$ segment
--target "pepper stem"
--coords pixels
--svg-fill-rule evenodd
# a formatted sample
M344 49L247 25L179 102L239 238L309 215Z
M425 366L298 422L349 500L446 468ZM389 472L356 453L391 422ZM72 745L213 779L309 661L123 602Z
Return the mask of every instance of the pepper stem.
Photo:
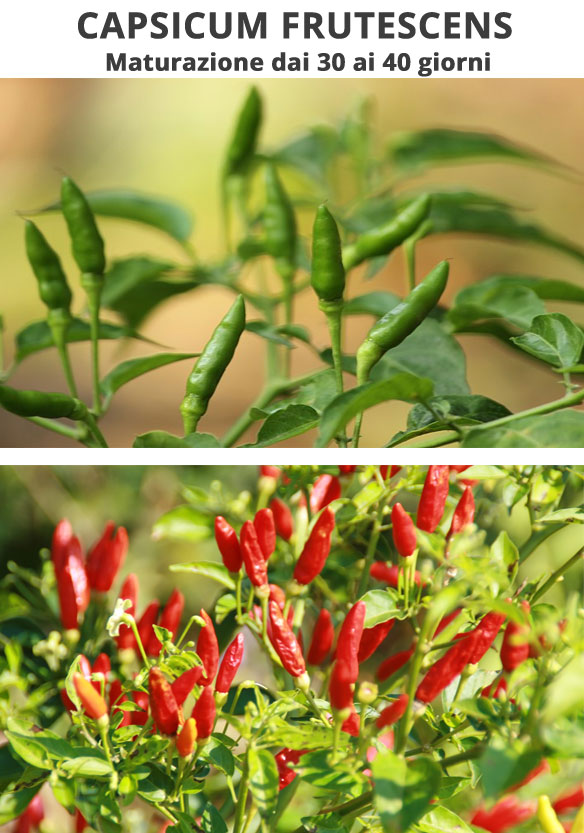
M343 380L342 357L342 315L344 303L343 297L334 301L328 301L320 300L319 306L326 316L330 336L333 362L337 392L340 396L344 391ZM345 435L337 438L339 446L346 447L347 443Z
M69 357L66 334L69 323L69 315L59 314L63 311L55 310L50 310L48 317L48 322L61 362L69 390L72 396L76 398L78 396L77 389Z
M100 379L99 372L99 315L101 299L101 293L103 280L102 276L86 273L81 276L81 283L87 294L90 322L90 332L92 348L92 370L93 392L93 409L96 414L99 414L101 410L101 396L99 383Z

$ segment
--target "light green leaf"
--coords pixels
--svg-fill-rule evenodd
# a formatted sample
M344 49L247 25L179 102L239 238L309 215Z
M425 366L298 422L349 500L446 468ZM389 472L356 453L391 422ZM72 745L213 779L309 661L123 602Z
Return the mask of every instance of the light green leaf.
M421 833L473 833L473 829L468 825L458 816L450 810L442 806L438 806L422 817L418 823L418 827Z
M0 825L4 825L21 815L41 788L42 784L39 784L33 787L25 787L17 791L12 791L4 792L0 797Z
M166 365L198 356L198 353L162 353L160 354L132 359L122 362L110 371L100 382L100 389L105 401L103 406L107 407L113 396L122 386L146 373Z
M439 765L428 758L419 758L408 763L390 751L379 753L372 764L374 786L375 804L385 833L404 833L424 815L440 787L441 773Z
M370 628L387 621L400 615L400 611L396 601L395 595L389 590L370 590L361 597L360 601L366 602L366 614L364 628Z
M235 583L226 567L218 562L198 561L189 563L171 565L169 569L173 572L184 572L202 576L213 580L231 590L235 590Z
M182 437L163 431L151 431L137 436L133 444L133 448L220 448L221 444L215 436L210 434L195 432Z
M181 505L164 514L154 525L152 535L155 540L168 538L196 542L207 539L212 536L213 519L209 516L188 505Z
M461 445L467 448L501 448L505 447L524 448L584 448L584 412L567 409L537 417L526 417L498 427L471 430L465 437Z
M584 687L582 683L584 676L584 653L580 653L571 660L560 672L556 673L551 683L546 690L542 715L542 719L545 724L551 724L563 716L575 713L584 707Z
M249 782L250 790L262 819L269 819L275 811L278 799L279 783L278 769L273 754L265 749L257 749L252 745L248 752Z

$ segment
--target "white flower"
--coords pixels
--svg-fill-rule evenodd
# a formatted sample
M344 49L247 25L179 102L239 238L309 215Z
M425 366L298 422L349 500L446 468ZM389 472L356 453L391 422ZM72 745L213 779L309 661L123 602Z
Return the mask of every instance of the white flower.
M132 606L132 602L128 599L124 599L118 598L116 602L115 608L107 623L107 630L110 637L115 637L119 635L120 626L123 624L130 625L134 620L132 615L125 612L127 610Z

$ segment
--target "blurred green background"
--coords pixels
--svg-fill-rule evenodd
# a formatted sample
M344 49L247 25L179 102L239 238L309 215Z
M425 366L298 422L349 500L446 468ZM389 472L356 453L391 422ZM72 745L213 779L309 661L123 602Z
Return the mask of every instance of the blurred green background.
M189 207L196 217L195 244L202 260L220 254L218 177L223 151L248 83L242 80L16 80L0 80L0 243L2 276L0 306L6 322L6 354L9 361L14 332L43 312L22 246L22 222L15 211L42 205L56 198L61 172L66 171L86 189L126 186L174 198ZM583 80L289 80L259 80L266 107L263 146L271 147L314 123L335 122L364 97L371 97L378 144L381 149L392 131L414 128L443 127L489 130L550 155L580 172L584 142ZM424 181L454 186L463 185L495 193L528 210L527 215L580 244L584 201L581 175L562 178L532 168L499 164L441 168ZM563 256L537 248L459 237L439 237L423 242L419 256L420 269L430 268L438 259L452 258L452 276L446 300L468 283L501 271L549 276L584 283L582 268ZM130 446L135 434L156 428L180 433L179 407L189 365L182 362L137 380L119 393L103 426L113 445ZM473 391L497 399L515 411L556 397L559 391L553 375L479 336L461 338L469 358L469 380ZM164 305L143 326L144 335L184 352L199 349L230 302L224 289L206 286L193 295L179 296ZM247 333L200 428L220 434L249 403L261 385L261 373L248 371L263 366L263 341ZM180 259L183 253L161 234L127 223L102 219L110 258L141 252ZM62 389L61 373L54 350L25 361L13 379L16 386ZM69 441L1 412L0 431L3 446L67 445ZM404 424L406 404L380 405L368 415L366 445L379 446ZM403 292L403 263L399 255L364 289L361 274L354 279L353 293L383 288ZM317 344L327 344L326 325L308 292L298 304L298 320L310 328ZM41 224L76 282L61 217L47 216ZM72 352L84 395L89 389L86 346L74 346ZM348 347L358 344L371 319L354 316L347 326ZM294 354L294 373L313 367L312 355L300 347ZM121 359L114 345L103 348L103 367ZM149 352L147 346L125 346L123 358ZM559 311L578 313L565 305L556 305Z

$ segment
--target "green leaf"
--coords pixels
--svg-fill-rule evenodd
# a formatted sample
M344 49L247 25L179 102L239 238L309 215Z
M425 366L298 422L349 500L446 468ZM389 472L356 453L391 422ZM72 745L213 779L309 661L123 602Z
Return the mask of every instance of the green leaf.
M419 758L408 763L390 751L378 753L372 764L374 786L375 804L383 829L387 833L400 833L407 830L423 816L440 787L441 773L439 765L428 758Z
M398 373L389 380L374 382L359 386L336 397L324 411L321 418L320 431L315 447L326 447L339 431L343 430L349 421L359 413L385 401L398 400L410 402L426 401L433 395L433 386L431 380L406 373Z
M227 833L228 829L227 825L219 812L215 806L209 802L207 802L200 817L200 826L204 833ZM189 830L193 829L189 825Z
M317 427L319 420L319 413L310 406L297 404L299 405L289 405L276 411L269 416L259 430L255 447L269 446L286 440Z
M173 572L185 572L197 575L200 575L213 580L231 590L235 590L235 583L229 572L225 566L217 562L197 561L188 563L178 564L171 565L169 569Z
M501 795L505 790L520 782L541 760L542 753L531 745L524 744L519 741L511 741L497 737L492 740L486 750L477 763L478 768L482 776L481 781L485 797L490 798Z
M366 614L364 628L370 628L383 622L400 615L400 609L396 603L396 599L391 590L370 590L361 597L360 601L366 602Z
M301 779L316 787L345 795L353 793L362 783L362 779L348 760L338 759L332 767L331 762L331 751L329 746L328 748L321 748L303 755L295 769L299 771Z
M428 401L427 405L420 404L413 406L408 415L407 430L396 434L388 445L394 446L408 441L423 434L448 429L453 422L462 425L471 425L475 423L485 423L507 416L511 413L506 407L495 401L480 395L470 395L466 396L448 396L434 397Z
M496 318L504 318L522 329L528 328L535 317L545 313L545 308L543 302L533 290L526 287L511 283L485 281L465 288L455 298L453 307L449 310L448 317L456 329L466 327L474 321Z
M491 546L490 552L494 563L501 564L507 567L511 567L517 563L519 558L519 552L517 547L512 541L506 531L502 530L495 541Z
M156 228L164 232L182 244L186 242L191 235L193 224L191 215L179 205L167 199L158 197L127 189L110 189L84 193L94 213L101 216L130 220ZM53 211L62 209L59 201L39 210L43 212Z
M209 516L188 505L180 505L162 516L154 525L152 535L155 540L166 539L184 540L194 542L205 540L212 536L213 519Z
M94 778L109 778L113 771L112 765L108 762L106 758L96 754L88 754L93 750L85 750L86 755L80 755L70 759L61 761L61 768L68 774L75 777Z
M335 156L340 151L340 143L339 138L335 130L327 126L317 126L310 129L305 133L282 146L278 150L271 154L271 159L279 163L295 168L305 175L309 182L325 185L327 178L327 172Z
M584 654L580 653L571 660L560 672L555 674L553 680L546 690L543 709L541 717L545 724L551 724L563 716L577 713L584 705L584 688L581 683L584 676Z
M375 291L363 295L357 296L345 302L343 306L343 316L367 314L372 315L379 318L399 304L401 299L396 295L392 293L384 291Z
M43 320L28 325L17 333L15 339L15 356L14 363L17 364L30 355L55 346L52 334L48 324ZM100 322L99 331L99 340L113 340L127 338L133 338L145 341L147 340L128 327L111 324L104 322ZM71 343L89 341L91 337L89 323L81 319L73 318L67 329L67 341Z
M492 287L515 286L524 287L531 290L542 300L554 300L579 303L584 303L584 288L576 284L562 280L516 274L498 274L481 281L480 285Z
M172 262L160 260L144 256L135 256L127 258L114 260L105 275L104 283L101 300L103 306L118 311L117 303L130 291L138 287L142 289L144 285L162 277L176 268Z
M575 507L557 510L538 518L538 524L543 523L560 523L564 524L575 523L584 523L584 507Z
M584 448L584 412L567 409L541 416L526 417L498 427L471 430L465 437L460 446L467 448Z
M122 386L144 374L163 366L180 361L198 356L198 353L163 353L154 355L132 359L122 362L109 372L100 382L100 389L105 401L106 408L113 396Z
M42 784L39 784L33 787L26 787L16 791L12 791L4 792L0 797L0 825L4 825L21 815L41 788Z
M270 324L261 320L246 321L245 329L261 337L270 342L284 346L292 349L295 345L281 334L281 328Z
M220 448L221 444L215 436L210 434L195 432L182 437L163 431L151 431L137 436L133 444L133 448Z
M558 313L552 313L534 318L528 331L520 336L511 339L513 343L534 357L559 368L567 368L578 363L584 348L584 333L565 315Z
M461 162L526 162L547 167L561 167L554 160L528 148L523 147L494 134L474 131L466 131L444 128L437 128L418 131L393 133L388 149L390 157L395 165L409 173L435 164L451 164Z
M278 798L279 786L279 779L277 766L273 754L265 749L257 749L253 745L248 750L249 783L250 789L259 813L263 819L268 819L275 811Z
M14 752L27 764L41 770L49 770L53 768L51 757L41 743L35 743L34 739L29 737L22 737L10 731L6 731L5 733Z
M233 776L235 769L235 763L233 753L223 744L213 738L210 743L205 746L204 755L212 765L229 776Z
M438 806L422 817L418 823L418 827L421 833L473 833L473 829L468 825L458 816L450 810L442 806Z

